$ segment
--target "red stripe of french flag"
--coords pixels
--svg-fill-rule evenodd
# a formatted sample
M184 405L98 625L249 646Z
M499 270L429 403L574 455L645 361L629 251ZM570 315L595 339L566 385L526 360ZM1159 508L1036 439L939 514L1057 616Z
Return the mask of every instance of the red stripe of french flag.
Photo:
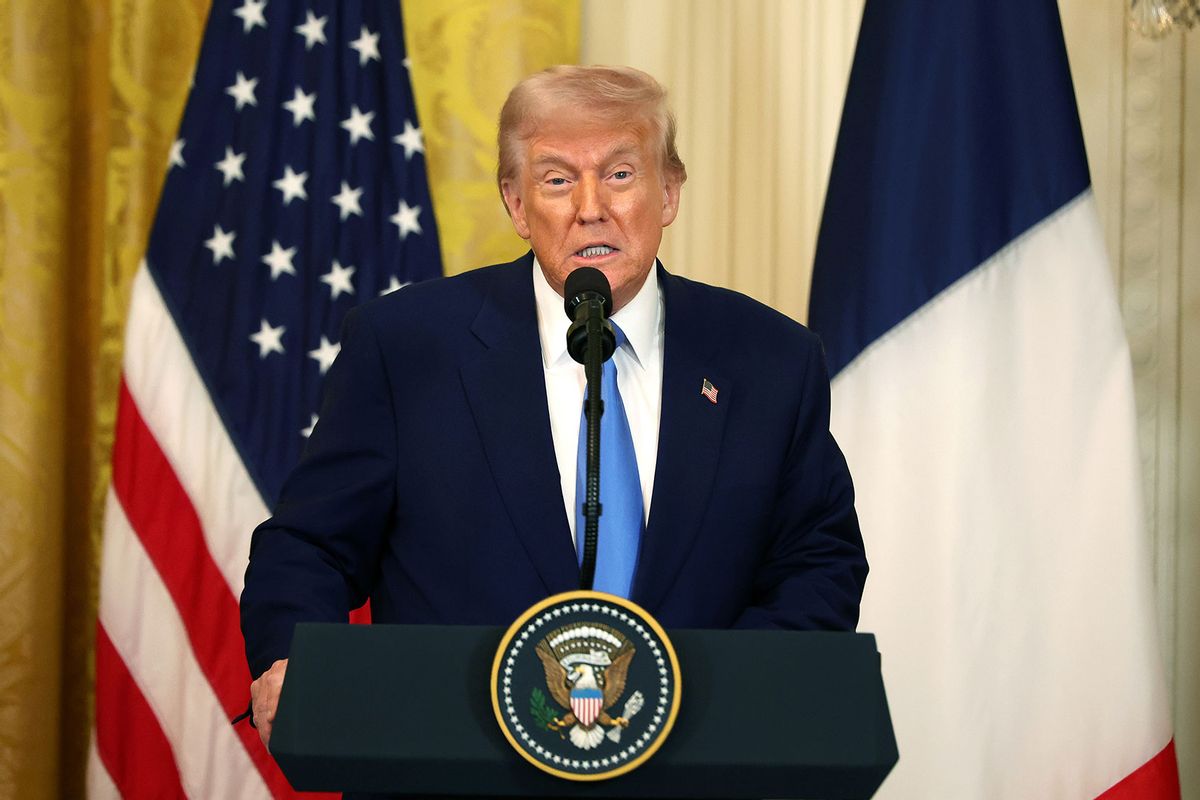
M1131 774L1099 796L1098 800L1145 800L1145 798L1178 799L1181 793L1174 741L1173 738L1161 751Z

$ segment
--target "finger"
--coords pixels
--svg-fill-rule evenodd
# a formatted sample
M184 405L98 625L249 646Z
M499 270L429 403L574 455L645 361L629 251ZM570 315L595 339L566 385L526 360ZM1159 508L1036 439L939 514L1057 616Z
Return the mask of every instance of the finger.
M271 723L267 722L258 725L258 732L263 745L269 750L269 743L272 727Z
M282 659L273 663L270 668L251 684L251 692L253 720L264 746L269 746L270 737L287 666L287 659Z

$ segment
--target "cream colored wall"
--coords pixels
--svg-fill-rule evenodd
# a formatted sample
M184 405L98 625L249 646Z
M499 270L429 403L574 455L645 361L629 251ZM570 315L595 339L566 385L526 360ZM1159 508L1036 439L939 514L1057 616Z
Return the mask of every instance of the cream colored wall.
M1163 649L1172 692L1184 798L1200 795L1200 30L1153 43L1128 32L1124 18L1127 0L1059 0L1092 173L1134 360L1148 517L1154 551ZM662 257L671 270L746 292L803 321L805 315L815 238L861 10L862 0L583 0L582 62L627 64L647 70L668 85L681 128L680 150L691 171L679 219L666 236Z
M680 216L665 236L661 259L672 271L745 292L801 320L806 316L809 279L817 229L862 2L800 2L745 0L738 2L691 2L676 0L585 0L581 49L582 63L628 64L645 70L667 84L680 125L680 149L690 174L684 190Z
M1177 418L1180 424L1177 441L1178 465L1170 490L1178 510L1173 527L1173 544L1165 549L1175 557L1170 560L1175 580L1170 654L1174 668L1174 695L1178 737L1184 750L1183 779L1187 797L1200 797L1200 35L1192 32L1187 41L1182 129L1183 181L1179 218L1183 224L1180 234L1179 288L1174 303L1181 316L1178 359L1179 377Z

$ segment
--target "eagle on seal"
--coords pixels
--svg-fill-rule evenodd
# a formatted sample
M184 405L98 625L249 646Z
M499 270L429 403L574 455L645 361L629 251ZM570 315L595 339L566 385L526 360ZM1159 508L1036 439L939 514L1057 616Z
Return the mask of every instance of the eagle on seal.
M620 730L629 725L629 719L621 716L611 716L608 712L624 694L629 664L636 650L627 640L610 655L602 652L593 652L598 658L592 659L579 655L566 660L571 663L563 664L555 655L550 644L544 639L534 648L543 665L548 689L554 700L568 712L563 717L557 717L548 724L549 730L560 731L569 728L568 735L575 745L586 750L598 746L605 737L605 727L609 728L608 738L619 742ZM630 716L637 711L627 703L626 712ZM637 704L640 709L640 692Z

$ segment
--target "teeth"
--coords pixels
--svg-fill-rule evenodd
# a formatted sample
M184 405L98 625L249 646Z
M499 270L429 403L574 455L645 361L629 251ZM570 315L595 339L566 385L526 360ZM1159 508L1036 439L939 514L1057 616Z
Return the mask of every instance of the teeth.
M603 245L587 247L578 253L583 257L591 257L605 255L613 251L613 248Z

